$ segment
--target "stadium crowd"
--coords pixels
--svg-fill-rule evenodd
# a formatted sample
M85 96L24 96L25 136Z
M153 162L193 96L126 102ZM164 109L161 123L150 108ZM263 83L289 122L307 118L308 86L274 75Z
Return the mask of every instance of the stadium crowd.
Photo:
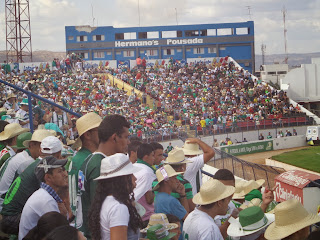
M219 169L211 180L202 183L200 169L215 156L214 149L198 138L188 138L181 149L168 146L165 160L163 146L158 142L144 143L141 139L141 128L158 129L167 124L171 125L166 116L175 115L176 119L193 121L205 128L211 124L205 120L213 118L222 124L251 118L258 121L271 115L297 114L299 110L290 105L284 93L274 91L266 85L252 79L248 73L238 69L225 59L208 65L202 64L187 65L180 68L172 62L167 66L162 64L141 75L147 79L146 84L142 83L147 93L153 95L160 104L153 109L147 106L138 99L134 93L128 95L103 76L93 75L98 72L110 72L121 78L126 76L135 80L140 70L121 69L111 70L95 69L85 71L75 65L75 72L65 73L59 69L47 72L11 73L2 72L0 78L82 114L78 120L57 107L49 108L42 102L33 101L33 110L35 131L31 134L28 114L29 104L26 97L3 85L1 91L3 102L0 125L0 188L1 230L12 239L50 239L54 240L75 239L155 239L202 239L305 239L319 232L309 234L309 226L320 221L320 217L311 214L296 200L289 200L279 204L274 201L273 189L263 188L264 180L238 181L228 169Z

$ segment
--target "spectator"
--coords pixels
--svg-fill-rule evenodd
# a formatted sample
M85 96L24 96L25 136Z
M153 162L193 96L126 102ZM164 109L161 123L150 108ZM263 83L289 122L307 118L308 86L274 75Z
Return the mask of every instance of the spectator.
M137 151L139 147L142 143L140 140L131 140L129 145L128 146L128 150L129 158L132 163L135 163L136 162L138 158L137 155Z
M16 153L12 147L12 146L16 145L17 136L21 134L22 133L30 131L30 129L24 128L23 128L17 123L12 123L5 126L3 131L0 134L0 141L2 146L6 146L1 149L0 164L0 168L8 158L14 156Z
M264 140L264 137L262 133L261 132L258 138L260 140Z
M110 115L105 117L101 123L98 128L99 145L97 150L93 154L89 155L83 163L80 169L78 174L79 182L78 181L81 198L79 203L82 209L77 210L77 216L76 214L77 223L76 221L77 226L81 226L80 229L88 239L92 238L88 228L88 211L94 196L96 187L96 181L93 180L98 177L99 177L100 173L101 160L116 153L125 153L128 151L129 137L129 130L130 125L127 121L125 117L118 115Z
M48 122L55 123L61 130L65 131L71 127L72 125L71 119L69 115L60 108L58 107L54 107L53 110L54 111L50 111L44 116L44 120L48 123ZM58 102L58 104L59 106L63 106L63 104L62 102Z
M267 140L268 139L272 139L273 138L270 132L268 132Z
M69 223L65 216L55 211L50 212L46 213L40 217L36 226L32 229L29 232L23 239L24 240L43 240L46 236L47 235L56 228L62 226L67 226L70 224Z
M155 213L160 213L171 214L179 218L181 222L186 218L188 214L186 208L188 209L188 203L186 197L184 186L180 183L176 177L176 176L182 172L175 172L173 168L169 165L165 165L156 171L156 177L157 175L158 184L152 189L160 191L155 198ZM180 201L170 195L173 191L178 193L180 196Z
M169 142L169 144L166 149L166 153L168 153L173 149L173 145L172 147L171 142Z
M160 224L158 224L151 227L147 230L147 238L151 240L165 240L174 239L172 238L176 236L176 233L172 233L168 232L169 231L165 228L166 227Z
M54 211L59 212L66 216L67 215L67 211L62 200L58 194L57 194L61 188L68 186L68 176L64 166L67 162L67 160L59 160L52 156L47 156L40 161L35 169L35 174L37 178L40 182L40 189L36 191L30 196L23 209L19 226L19 240L22 240L32 228L36 226L39 219L43 215L48 212ZM58 146L53 146L52 149L46 147L42 149L45 153L52 154L54 153L54 148L58 148ZM61 208L63 204L64 208ZM61 210L65 208L65 211ZM62 145L61 142L58 144Z
M6 100L6 101L3 106L4 108L8 110L13 109L14 111L18 111L19 107L17 101L16 103L17 99L17 96L13 93L8 93Z
M225 215L227 212L229 203L235 190L235 188L231 186L226 186L219 181L214 179L210 179L201 186L200 192L195 195L193 199L194 204L201 205L193 211L189 215L186 219L183 226L183 233L185 239L194 239L192 240L208 239L223 240L226 236L222 236L218 227L215 223L213 219L218 215Z
M301 239L306 239L309 234L309 226L318 222L320 222L320 217L316 215L307 212L307 211L298 200L294 199L289 200L285 201L276 206L274 210L275 216L275 221L271 224L270 224L265 233L264 237L269 240L282 239L290 240Z
M141 170L140 168L134 166L126 155L122 153L117 153L113 155L105 158L101 162L100 176L96 178L97 182L96 190L89 213L89 227L91 231L91 235L92 239L139 239L139 229L142 225L142 221L134 205L134 198L133 191L136 179L133 174Z
M243 142L248 142L246 138L245 139L244 137Z
M32 135L29 131L21 134L17 137L17 144L12 147L18 151L23 150L22 152L18 153L12 157L8 158L3 165L0 171L0 211L2 208L2 204L4 200L2 196L5 196L10 186L17 176L21 174L25 169L30 164L39 156L40 150L40 144L30 144L28 150L24 150L27 148L23 144L24 141L31 140Z
M164 154L163 150L164 150L163 146L159 143L155 142L151 142L150 144L152 147L154 151L154 161L153 168L156 170L161 164L164 158L163 154Z
M28 99L24 98L20 104L20 108L16 113L15 118L18 119L19 122L22 127L25 128L29 129L30 128L29 117L29 106ZM38 125L38 123L36 122L33 123L36 125Z
M86 239L80 231L79 231L75 228L71 226L62 226L55 229L47 235L44 239L45 240L84 240Z
M154 157L154 151L153 147L149 144L141 144L138 149L137 154L138 159L134 166L142 169L135 174L137 186L134 190L135 199L139 203L146 209L146 213L142 216L143 228L147 226L150 216L154 213L154 208L153 203L154 199L154 195L152 191L152 182L156 177L154 173L154 169L151 167L154 163L155 158Z
M214 139L214 141L212 147L212 148L219 147L219 143L218 143L217 139Z
M215 153L213 149L208 145L199 139L195 138L190 138L188 139L187 139L184 145L181 149L182 149L187 159L187 160L193 162L186 166L186 170L184 174L184 178L189 181L192 187L192 191L193 195L195 195L202 184L202 180L200 170L208 161L214 157ZM200 146L201 150L199 148Z
M35 131L31 140L26 140L23 144L27 147L34 142L41 142L41 144L44 140L46 144L40 145L41 152L39 157L33 162L14 180L9 189L5 197L2 208L1 214L3 218L2 226L2 231L9 234L17 235L19 230L19 224L22 211L25 204L28 199L35 191L39 189L40 183L35 174L35 169L37 165L43 157L51 155L57 158L61 158L62 143L56 138L52 139L51 132L44 130ZM43 149L45 147L50 149L55 153L51 154L47 154ZM9 191L14 188L16 191ZM47 139L45 138L50 137Z
M177 234L174 238L173 236L173 240L178 240L182 233L181 231L182 227L181 229L181 223L178 217L175 216L171 214L167 214L167 217L170 224L177 224L178 227L171 230L168 230L172 233L176 233Z
M68 175L70 176L69 180L71 208L76 217L76 209L78 194L78 173L82 164L89 155L96 151L99 145L98 128L102 120L98 114L92 113L88 113L80 118L76 121L76 125L79 135L77 140L76 145L81 145L81 148L72 159L72 161L69 167L69 171Z
M187 164L191 163L191 161L186 160L183 151L180 149L173 149L168 155L168 156L164 164L168 164L177 172L185 172L186 168L187 168ZM186 198L188 202L188 208L187 206L186 210L188 213L192 211L195 207L195 206L192 201L193 195L192 191L192 187L189 181L184 178L183 174L180 174L175 177L179 180L179 182L184 186ZM181 197L179 193L173 191L170 195L181 201ZM158 182L157 180L153 182L153 186L154 186L159 183Z
M293 134L292 132L293 136L297 136L297 132L296 129L293 129Z

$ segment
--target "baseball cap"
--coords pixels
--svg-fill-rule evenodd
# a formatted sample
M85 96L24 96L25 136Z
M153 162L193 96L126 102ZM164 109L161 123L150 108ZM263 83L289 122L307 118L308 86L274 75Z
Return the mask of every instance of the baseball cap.
M41 143L40 148L41 146L41 152L47 154L53 154L58 152L62 150L62 144L60 140L56 137L52 136L47 136L49 137L44 138Z
M68 160L67 159L63 159L61 160L56 158L52 156L46 156L40 160L35 169L35 174L37 178L37 179L41 181L46 173L50 170L48 169L53 169L65 166Z

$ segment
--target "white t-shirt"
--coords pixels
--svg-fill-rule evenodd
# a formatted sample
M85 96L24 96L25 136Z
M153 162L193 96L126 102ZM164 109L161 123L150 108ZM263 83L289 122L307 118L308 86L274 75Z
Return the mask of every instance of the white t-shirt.
M25 151L23 151L12 157L12 158L9 162L0 181L0 196L6 193L8 190L14 179L14 177L20 175L25 169L27 167L35 160ZM2 208L2 204L4 199L0 198L0 211ZM4 164L3 167L5 167Z
M193 197L197 192L197 183L196 185L197 179L197 174L204 165L204 161L203 154L198 156L191 158L186 159L189 161L192 161L192 163L187 163L186 166L186 170L184 174L184 178L189 181L192 187ZM202 184L202 180L201 173L199 173L199 177L200 187Z
M118 201L112 196L107 196L102 205L100 213L101 236L101 240L109 240L110 238L110 228L120 226L128 226L129 220L130 218L129 211L126 205L123 204ZM127 240L138 240L140 231L138 229L136 234L129 226L128 229Z
M147 192L152 188L152 182L156 179L156 175L155 175L153 170L148 166L144 164L138 163L134 163L133 165L137 167L141 168L141 170L133 174L137 178L136 183L136 187L134 190L134 196L136 201L137 201Z
M183 235L185 240L224 240L217 225L215 223L211 216L210 216L206 213L196 208L196 209L189 214L184 222L183 227Z
M54 198L45 190L41 188L40 188L31 195L27 201L23 209L19 226L19 240L22 240L28 233L31 229L37 225L39 218L45 214L45 213L53 211L58 212L60 212L58 205Z

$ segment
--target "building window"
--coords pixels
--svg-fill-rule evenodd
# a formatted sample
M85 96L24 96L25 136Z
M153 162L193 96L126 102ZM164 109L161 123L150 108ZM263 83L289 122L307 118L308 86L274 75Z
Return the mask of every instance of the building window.
M105 55L103 51L94 51L94 58L104 58L105 56Z
M277 74L287 74L287 71L278 71Z
M204 54L204 48L194 48L193 51L194 49L194 54Z
M207 30L206 29L204 30L200 30L200 36L207 36Z
M125 40L136 39L136 32L126 32L128 33L124 33L124 38Z
M69 36L68 39L70 41L74 40L74 36Z
M226 47L220 47L220 51L221 51L224 50L222 51L226 50Z
M158 50L154 49L147 50L147 54L146 52L147 56L158 56Z
M207 36L216 36L216 29L207 29Z
M216 48L214 47L208 47L208 53L216 53Z
M153 32L147 32L147 37L148 39L159 38L159 32L155 31Z
M181 32L182 31L163 31L161 32L162 38L176 38L177 36L177 32ZM182 37L182 32L181 34Z
M232 35L233 33L233 29L229 28L220 28L222 29L217 29L217 35L219 36L228 35Z
M77 36L77 41L79 42L83 42L87 41L87 36Z
M103 35L94 35L93 37L93 41L104 41L105 40L105 36Z
M248 28L236 28L236 34L239 35L247 35L248 33Z
M134 50L125 50L127 51L123 51L123 56L126 57L134 57Z
M178 47L177 52L182 52L182 50L183 49L179 48Z
M138 39L147 39L147 32L139 32L138 35Z
M80 55L82 59L88 59L88 52L81 52Z
M276 72L267 72L268 75L276 75Z
M182 31L177 31L177 37L182 37Z
M140 50L140 54L145 54L145 51L144 50Z
M186 32L185 30L185 35L186 37L199 36L199 31L197 30L187 30Z
M108 55L112 55L112 52L111 51L107 51L106 54Z
M164 49L164 55L174 55L174 49Z
M124 38L124 33L116 33L115 36L115 40L123 40Z

